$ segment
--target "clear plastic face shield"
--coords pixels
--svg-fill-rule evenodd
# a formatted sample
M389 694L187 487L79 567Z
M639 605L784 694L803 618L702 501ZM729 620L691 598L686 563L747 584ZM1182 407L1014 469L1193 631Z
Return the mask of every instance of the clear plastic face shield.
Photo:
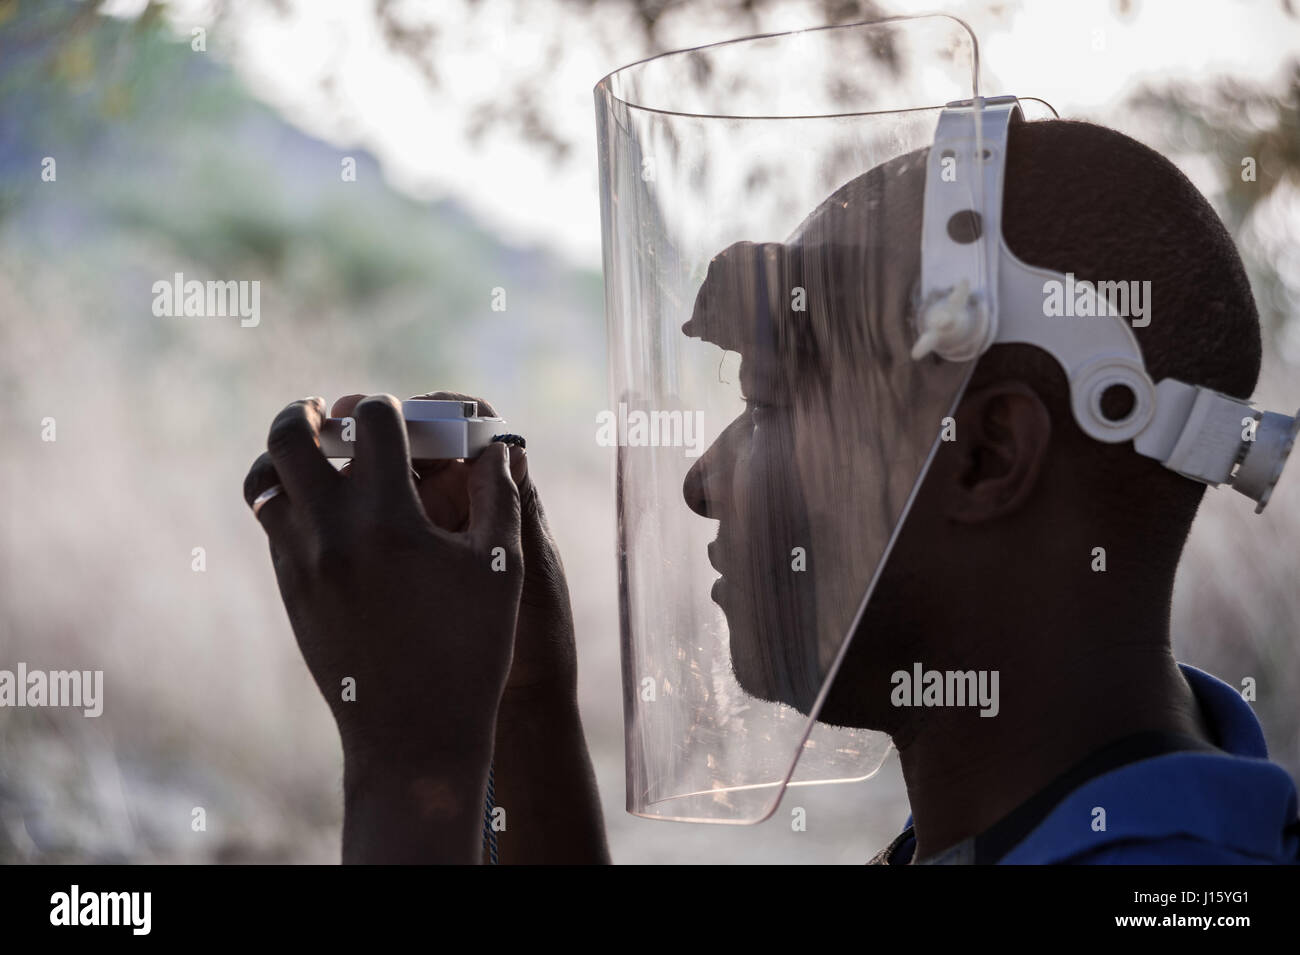
M976 40L963 23L931 15L752 38L657 57L616 71L595 87L612 406L604 419L609 443L615 442L628 811L648 818L752 824L774 812L787 785L864 780L879 768L891 744L835 679L852 639L856 656L890 635L872 626L871 598L914 498L980 354L995 341L1030 341L1056 354L1070 378L1081 426L1102 441L1134 440L1138 450L1208 484L1229 480L1242 449L1221 447L1207 477L1200 413L1221 423L1240 410L1174 381L1164 396L1147 380L1133 334L1119 321L1099 338L1078 339L1077 325L1042 328L1026 316L1041 313L1043 272L1019 264L1000 241L1001 164L1007 123L1020 117L1016 101L978 99ZM1254 473L1275 478L1295 433L1292 418L1267 422L1272 452L1255 460ZM1134 389L1134 410L1123 422L1096 421L1099 391L1117 385Z
M663 819L756 822L773 812L786 784L864 779L878 768L891 745L884 734L816 722L831 676L939 436L936 427L962 391L973 362L911 362L916 333L908 319L919 274L924 159L906 155L931 144L942 103L974 96L975 40L957 20L929 17L750 39L661 56L617 71L597 87L607 307L615 417L629 812Z

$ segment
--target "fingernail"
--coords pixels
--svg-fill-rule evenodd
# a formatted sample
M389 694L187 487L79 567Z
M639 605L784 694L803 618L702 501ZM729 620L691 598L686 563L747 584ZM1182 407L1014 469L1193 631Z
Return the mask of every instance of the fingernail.
M526 448L526 442L525 438L519 435L506 433L495 435L491 438L491 442L501 442L506 444L511 447Z

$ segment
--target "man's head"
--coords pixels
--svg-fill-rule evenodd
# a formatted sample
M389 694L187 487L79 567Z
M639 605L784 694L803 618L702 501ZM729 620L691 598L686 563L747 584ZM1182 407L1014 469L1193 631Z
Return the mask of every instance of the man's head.
M687 478L686 497L697 511L720 520L719 536L732 562L724 572L733 659L741 685L756 695L804 706L824 673L836 627L846 633L860 597L929 448L967 369L947 362L916 368L903 341L919 260L925 157L921 151L879 166L835 191L781 246L732 247L706 283L687 331L742 353L742 382L750 356L771 355L777 374L750 375L779 398L780 414L764 407L737 420ZM894 730L888 675L919 660L933 668L969 668L1017 649L964 622L1001 615L1009 640L1023 640L1023 617L1045 598L1086 609L1098 599L1166 607L1177 561L1204 488L1135 453L1131 444L1105 445L1083 435L1072 417L1066 380L1054 358L1031 346L1000 344L980 358L954 416L953 440L942 442L892 552L821 718L828 722ZM1054 121L1013 125L1007 150L1003 230L1008 245L1024 262L1088 281L1150 281L1150 324L1135 331L1152 380L1170 377L1245 398L1253 389L1261 360L1258 319L1240 259L1222 225L1199 193L1166 159L1123 135L1089 124ZM725 341L718 324L737 279L755 264L738 260L759 249L773 320L739 324L751 332ZM812 545L806 574L791 573L791 551L801 537ZM807 313L793 315L786 307L795 286L807 292ZM1163 632L1098 636L1098 650L1111 638L1165 641ZM1107 574L1091 570L1097 546L1106 551Z

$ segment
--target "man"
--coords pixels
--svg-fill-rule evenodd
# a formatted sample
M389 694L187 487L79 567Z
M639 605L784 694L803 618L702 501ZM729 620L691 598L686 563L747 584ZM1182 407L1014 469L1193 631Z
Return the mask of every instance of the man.
M953 440L941 442L818 717L823 723L887 731L900 753L912 825L877 862L1291 862L1300 858L1295 785L1281 768L1268 762L1254 715L1230 686L1179 665L1169 649L1172 582L1188 529L1205 488L1136 453L1131 442L1108 446L1086 437L1071 413L1068 389L1057 363L1029 345L994 345L979 361L954 415ZM359 421L356 461L347 476L335 475L314 444L323 409L319 401L292 404L275 423L244 490L248 501L282 483L285 499L264 502L259 513L301 649L339 721L345 758L344 860L473 860L488 770L494 764L495 801L509 808L511 825L501 839L501 861L605 861L608 858L591 770L576 709L574 636L563 572L526 467L526 452L493 448L471 464L450 461L421 472L418 488L410 480L404 430L395 403L381 398L342 400L334 414L352 413ZM810 493L824 475L800 484L798 447L845 448L844 463L855 456L834 412L868 388L874 402L916 400L849 361L853 336L872 335L869 323L906 308L919 245L925 158L921 153L895 159L839 189L780 247L739 244L717 257L683 331L742 354L747 409L687 475L686 504L718 525L722 585L715 593L733 633L732 664L741 688L807 713L824 667L823 634L852 622L825 609L851 606L825 577L773 577L794 529L814 529ZM1241 263L1221 223L1172 164L1124 136L1084 123L1044 122L1011 126L1002 227L1008 245L1024 262L1084 279L1148 278L1162 318L1135 330L1150 377L1175 379L1246 398L1260 365L1258 320ZM755 271L848 298L825 308L869 316L866 332L848 323L775 329L775 342L755 334L737 292ZM1003 691L995 719L974 708L898 706L894 675L923 660L928 669L997 671ZM849 508L822 534L839 567L878 560L871 514ZM847 255L868 208L878 239ZM505 547L511 569L504 575L485 570L491 546ZM880 453L873 473L890 490L890 468L900 465ZM340 702L339 681L359 676L356 702ZM1107 556L1105 573L1090 566L1100 546ZM902 346L886 338L870 342L888 354Z

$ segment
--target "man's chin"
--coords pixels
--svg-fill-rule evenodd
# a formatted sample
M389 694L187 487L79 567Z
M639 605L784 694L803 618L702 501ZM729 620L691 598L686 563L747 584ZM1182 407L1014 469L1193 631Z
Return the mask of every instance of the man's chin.
M771 645L748 638L737 638L736 630L732 630L730 653L733 674L739 686L747 695L766 702L789 706L805 716L810 713L819 688L797 688L789 678L790 669L777 654L765 653L762 648Z
M748 695L762 701L797 707L788 688L779 688L771 674L753 666L738 662L733 651L732 658L732 670L736 680L742 691Z
M806 717L810 714L821 687L795 687L786 676L788 668L781 665L778 658L765 657L747 641L745 646L738 643L733 631L731 650L732 672L741 689L748 695L762 701L789 706ZM863 684L842 669L817 715L818 722L837 727L887 731L892 721L889 713L881 713L864 698ZM882 699L888 700L887 692Z

